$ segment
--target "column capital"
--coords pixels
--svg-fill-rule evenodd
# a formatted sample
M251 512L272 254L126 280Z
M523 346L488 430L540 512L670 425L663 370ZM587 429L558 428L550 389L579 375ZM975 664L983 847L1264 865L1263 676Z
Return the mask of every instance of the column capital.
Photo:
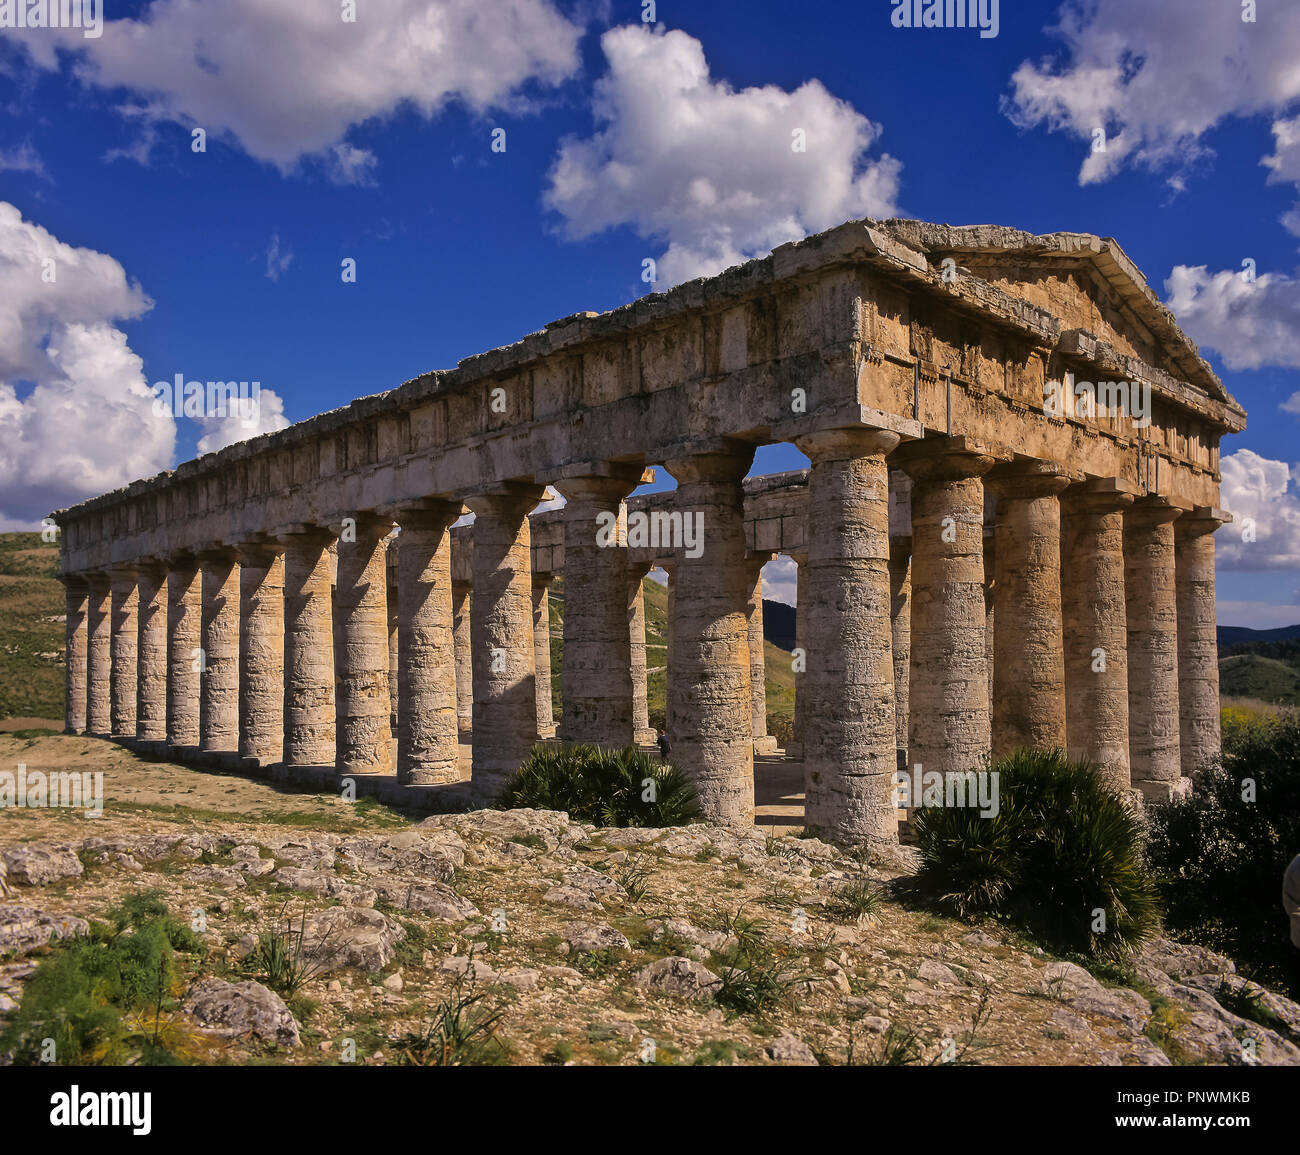
M1198 537L1212 534L1224 525L1233 521L1235 516L1225 510L1213 507L1195 507L1189 511L1184 511L1175 523L1175 533L1179 538Z
M270 534L270 539L283 547L317 545L323 548L328 546L336 540L336 536L325 527L309 523L296 523Z
M57 579L68 592L84 592L88 590L90 584L87 574L80 572L75 573L60 574Z
M1009 450L964 435L931 437L903 444L892 453L889 465L902 469L913 481L953 481L981 477L988 472L1000 461L1010 461L1012 456Z
M894 430L858 426L828 429L797 435L793 439L797 448L815 464L845 460L861 457L887 454L896 448L902 439L900 434Z
M278 556L284 552L284 545L279 541L272 539L268 540L261 537L237 543L238 558L242 566L246 564L252 566L270 566Z
M671 456L663 462L664 468L679 484L738 482L747 474L752 464L755 446L746 442L726 438L683 443L670 451Z
M1135 489L1120 478L1095 478L1072 483L1062 494L1063 508L1068 512L1073 510L1102 513L1123 511L1129 508L1139 495Z
M517 482L487 488L463 497L464 504L476 515L510 515L524 516L545 498L546 486L534 483Z
M1072 481L1063 466L1055 462L1037 458L997 464L987 475L985 481L998 500L1030 500L1058 495L1064 492Z
M550 485L566 499L566 507L591 505L618 506L640 483L641 472L638 468L634 473L613 474L599 473L567 476L553 480Z
M220 543L209 543L195 551L195 557L200 565L214 565L233 564L239 561L239 551L237 547Z
M441 530L447 528L464 514L466 508L463 502L453 499L429 498L414 502L382 507L379 512L391 522L395 521L401 529L430 530Z
M1131 524L1135 527L1147 528L1172 523L1184 515L1184 510L1172 504L1167 497L1154 494L1136 498L1125 514L1126 524Z

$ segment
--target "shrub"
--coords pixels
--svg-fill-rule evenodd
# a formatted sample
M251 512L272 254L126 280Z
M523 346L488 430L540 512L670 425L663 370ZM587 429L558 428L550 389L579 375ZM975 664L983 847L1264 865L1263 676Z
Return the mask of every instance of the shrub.
M1179 935L1230 955L1249 978L1289 990L1291 997L1300 997L1300 953L1291 945L1287 921L1281 905L1281 881L1290 860L1300 849L1300 714L1290 712L1225 725L1223 758L1197 776L1195 790L1190 797L1150 808L1148 853L1165 906L1167 926Z
M1159 909L1155 888L1142 855L1142 828L1139 818L1125 801L1111 792L1088 765L1069 761L1061 750L1015 752L996 761L988 769L998 775L999 809L996 816L981 818L978 806L922 807L916 811L915 828L923 865L917 884L943 908L962 917L985 915L1006 919L1053 948L1111 958L1153 934L1158 925ZM1105 911L1104 929L1096 929L1095 910Z
M616 750L587 745L563 747L536 746L523 766L507 783L497 803L501 809L525 807L566 811L574 821L605 827L659 827L683 825L698 819L701 813L693 784L679 769L633 747Z

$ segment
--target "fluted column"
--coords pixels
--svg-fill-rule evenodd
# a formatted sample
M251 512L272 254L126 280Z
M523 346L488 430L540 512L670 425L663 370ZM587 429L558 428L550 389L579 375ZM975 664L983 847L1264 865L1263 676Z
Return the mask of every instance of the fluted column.
M1052 750L1066 745L1066 711L1061 586L1060 495L1070 482L1056 463L1031 460L997 467L988 477L997 499L995 532L996 550L995 577L994 685L992 703L991 748L995 757L1019 749Z
M472 794L478 802L495 800L507 779L518 770L535 742L537 729L528 512L542 499L543 488L522 485L516 489L471 497L465 502L475 514L473 537L473 581L471 617L473 704Z
M451 572L451 524L460 517L461 503L431 501L396 511L401 526L397 588L398 643L397 778L402 784L436 784L458 782L457 657L454 635Z
M203 660L201 624L202 618L201 580L195 559L187 555L171 560L167 580L167 667L167 746L177 749L197 748L199 744L199 702Z
M158 750L166 741L168 670L168 601L166 568L156 564L142 564L138 570L138 630L136 708L136 739Z
M796 565L796 598L795 649L803 655L805 663L808 649L808 638L806 626L808 616L807 601L808 552L792 552L790 556ZM804 757L804 726L808 692L804 675L801 669L795 668L795 697L792 724L792 736L786 751L787 757L798 760Z
M628 623L634 742L641 745L654 744L657 734L649 725L645 602L643 581L650 568L648 562L629 565L627 584L627 619Z
M676 508L686 516L702 517L701 550L675 550L677 588L673 600L673 633L668 672L668 713L674 762L693 780L706 821L750 826L754 807L752 728L747 609L751 585L747 571L742 482L754 456L752 446L730 443L666 462L664 467L678 482Z
M1199 507L1174 522L1179 682L1180 750L1183 777L1190 778L1218 758L1221 752L1221 735L1215 582L1215 549L1213 533L1232 516L1218 509Z
M137 667L139 622L137 577L134 568L116 568L110 572L111 610L111 670L110 681L111 703L111 733L113 737L134 739L136 728Z
M398 608L399 592L395 577L397 570L397 561L400 550L400 536L389 541L386 555L388 579L386 594L388 617L389 693L389 725L395 742L398 723L399 693L399 612Z
M896 749L905 765L908 737L911 625L911 538L904 536L891 537L889 564L891 599L891 635L894 672L894 691L896 738Z
M1185 792L1180 753L1176 574L1173 524L1182 512L1162 497L1150 496L1137 499L1126 514L1124 537L1128 643L1130 760L1132 784L1149 800L1164 801Z
M979 768L990 749L989 691L986 654L987 636L983 547L984 496L982 479L995 461L957 438L929 438L901 449L901 465L912 478L912 628L909 705L909 762L927 771L965 773Z
M283 762L288 767L322 766L335 764L335 721L331 562L329 548L334 536L312 526L299 533L289 534L277 539L284 548L284 741Z
M452 600L458 733L464 738L472 734L473 703L474 697L472 672L471 611L471 601L472 585L465 583L453 583L452 588Z
M336 730L336 769L343 775L391 772L394 762L390 722L387 589L385 540L392 531L392 521L385 518L362 515L355 518L355 534L346 532L338 540L336 596L337 632L335 686Z
M61 579L65 589L66 622L65 633L65 734L81 734L87 731L87 624L89 601L89 587L83 576L69 575Z
M553 714L553 693L551 659L551 640L549 602L549 588L553 575L537 573L532 575L532 619L534 654L537 725L537 737L541 739L555 737L556 729Z
M840 842L898 841L893 791L897 766L891 607L888 472L884 456L898 445L899 435L893 431L855 428L819 432L795 438L796 446L810 458L808 521L807 634L812 643L803 680L809 699L803 722L806 823Z
M659 564L667 576L664 667L665 703L664 733L668 740L670 748L670 756L675 748L675 735L672 727L673 717L668 707L668 695L669 674L674 646L674 631L677 582L677 567L676 562L660 560Z
M239 552L240 608L239 752L242 757L256 760L263 767L282 761L284 738L284 549L280 544L255 542L242 545Z
M984 566L985 645L988 696L991 709L994 699L995 678L996 604L996 536L991 527L986 526L983 535Z
M768 734L766 710L766 678L764 632L762 567L775 555L763 554L749 559L751 584L747 605L747 638L749 647L752 735L755 754L773 754L777 748L775 739Z
M199 746L204 753L233 753L239 749L239 569L237 552L231 549L213 549L200 554L202 601L202 636L203 666L200 679Z
M630 640L627 619L627 547L620 505L640 480L640 468L625 476L616 470L606 474L563 478L553 483L567 501L563 511L565 611L561 735L565 740L621 748L633 742L632 686Z
M1130 787L1128 672L1123 535L1124 511L1133 503L1133 495L1112 481L1094 481L1070 487L1062 497L1062 596L1065 609L1064 638L1067 713L1066 745L1069 758L1090 763L1115 791L1126 794Z
M87 733L104 738L111 734L111 688L112 666L111 639L111 591L107 573L88 574L87 647Z

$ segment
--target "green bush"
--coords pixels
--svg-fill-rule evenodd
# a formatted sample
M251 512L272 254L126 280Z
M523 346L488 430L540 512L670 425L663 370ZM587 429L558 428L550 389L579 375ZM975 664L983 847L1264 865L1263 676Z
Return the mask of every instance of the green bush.
M1127 803L1110 791L1088 765L1069 761L1060 751L1017 751L994 762L988 769L998 775L998 815L981 818L978 806L922 807L915 812L915 830L923 862L917 885L943 908L961 917L990 916L1005 919L1054 949L1113 957L1150 936L1158 927L1159 907L1154 885L1142 856L1142 823ZM1104 930L1093 912L1104 911Z
M502 810L525 807L566 811L573 820L603 827L658 827L684 825L701 817L694 786L679 769L633 747L616 750L587 745L563 747L535 746L527 761L506 785L497 803Z
M1148 853L1166 909L1166 922L1173 933L1225 953L1234 959L1243 973L1261 983L1287 989L1293 998L1300 997L1300 953L1291 945L1287 920L1281 905L1281 879L1292 857L1300 851L1300 714L1289 712L1225 726L1223 759L1197 776L1194 792L1186 798L1150 809Z

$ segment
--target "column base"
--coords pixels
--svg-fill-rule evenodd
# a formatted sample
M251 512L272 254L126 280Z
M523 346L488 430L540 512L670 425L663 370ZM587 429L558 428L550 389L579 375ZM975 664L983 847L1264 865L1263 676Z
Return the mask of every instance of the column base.
M538 727L537 736L539 740L548 740L557 738L557 727L554 725L543 727Z
M1144 803L1160 803L1183 799L1192 793L1192 780L1186 776L1177 779L1166 781L1135 781L1132 785Z
M642 746L657 746L658 734L656 730L647 728L648 729L639 729L634 732L634 744Z
M753 750L755 754L767 755L771 755L776 753L778 749L777 741L774 736L766 735L761 737L757 737L753 739Z

